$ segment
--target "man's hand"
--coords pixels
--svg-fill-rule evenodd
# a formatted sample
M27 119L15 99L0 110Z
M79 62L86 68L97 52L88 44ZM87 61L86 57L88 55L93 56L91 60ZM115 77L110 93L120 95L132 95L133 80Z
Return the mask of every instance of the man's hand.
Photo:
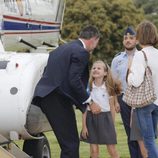
M93 114L97 114L101 112L101 108L97 103L93 102L89 105L89 107L90 109Z

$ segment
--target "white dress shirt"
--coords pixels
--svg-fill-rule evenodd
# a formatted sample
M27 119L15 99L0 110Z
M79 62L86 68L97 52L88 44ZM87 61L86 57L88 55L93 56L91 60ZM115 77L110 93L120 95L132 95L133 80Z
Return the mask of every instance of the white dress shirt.
M104 112L110 111L109 96L107 92L107 90L105 86L105 83L102 85L98 87L99 86L96 86L93 82L92 86L91 97L95 103L96 102L101 107L101 111ZM88 106L88 110L90 110L89 108Z
M143 51L139 51L135 53L132 63L131 68L131 72L128 77L128 84L137 87L142 83L144 79L145 65L145 61L144 56L142 52ZM157 100L154 102L157 106L158 104L158 49L157 49L152 46L149 46L142 49L145 53L147 57L148 60L148 64L152 72L153 83L154 85L154 90L157 97Z

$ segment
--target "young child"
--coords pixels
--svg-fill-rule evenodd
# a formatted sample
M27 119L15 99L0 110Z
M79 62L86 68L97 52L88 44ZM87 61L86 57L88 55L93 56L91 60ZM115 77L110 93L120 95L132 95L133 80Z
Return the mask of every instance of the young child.
M116 87L113 79L112 76L109 66L99 59L98 61L94 62L94 63L91 70L90 79L90 92L92 100L98 104L101 108L101 112L98 114L94 114L91 112L89 107L88 107L86 112L83 114L82 118L82 122L81 141L85 142L90 143L90 157L93 158L98 158L99 156L99 145L104 144L107 146L108 153L109 153L112 158L119 158L119 156L115 147L115 145L117 142L116 138L116 134L114 124L114 119L112 116L112 112L109 110L114 108L113 107L115 104L116 106L115 108L118 113L119 111L119 104L117 103L115 87Z

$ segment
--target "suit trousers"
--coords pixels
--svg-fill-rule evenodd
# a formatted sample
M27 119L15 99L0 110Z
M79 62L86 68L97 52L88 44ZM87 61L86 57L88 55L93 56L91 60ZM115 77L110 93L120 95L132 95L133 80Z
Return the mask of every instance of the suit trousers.
M79 158L79 139L76 120L74 109L70 100L70 99L56 91L53 91L42 99L41 106L42 111L44 112L54 132L60 146L61 150L60 158Z
M140 149L137 141L131 141L130 138L130 128L131 130L130 126L131 112L131 107L129 106L122 100L123 94L119 96L118 97L118 101L120 105L120 112L124 127L126 132L128 145L129 150L130 154L130 158L142 158Z

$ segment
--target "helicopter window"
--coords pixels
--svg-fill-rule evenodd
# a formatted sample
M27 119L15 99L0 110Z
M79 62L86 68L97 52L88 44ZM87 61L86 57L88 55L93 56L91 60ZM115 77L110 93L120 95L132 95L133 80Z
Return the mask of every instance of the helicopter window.
M0 69L6 69L7 65L9 61L0 61Z

